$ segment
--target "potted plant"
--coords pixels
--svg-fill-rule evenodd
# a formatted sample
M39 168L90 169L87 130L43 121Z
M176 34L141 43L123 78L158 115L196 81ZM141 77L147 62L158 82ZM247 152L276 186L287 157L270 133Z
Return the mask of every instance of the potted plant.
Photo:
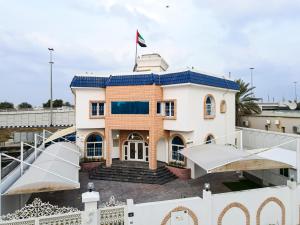
M191 178L191 169L189 168L185 168L185 166L184 162L180 161L172 161L168 163L167 168L180 179L186 180Z

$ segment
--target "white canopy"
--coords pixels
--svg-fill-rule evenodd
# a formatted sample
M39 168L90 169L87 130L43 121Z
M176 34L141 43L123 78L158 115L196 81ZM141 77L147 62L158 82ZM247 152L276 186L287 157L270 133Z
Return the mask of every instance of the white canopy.
M294 167L286 161L275 160L275 157L272 158L266 151L259 154L254 154L248 151L238 150L233 146L213 144L203 144L205 145L194 146L189 148L183 149L180 153L193 162L202 168L208 173L219 172L233 171L242 170L258 170L265 169L286 168ZM267 154L270 157L266 157Z
M34 162L16 182L7 190L5 194L9 195L41 192L54 191L74 189L80 188L79 177L79 158L80 154L78 149L76 145L71 143L64 142L60 142L51 145L44 150L38 157Z

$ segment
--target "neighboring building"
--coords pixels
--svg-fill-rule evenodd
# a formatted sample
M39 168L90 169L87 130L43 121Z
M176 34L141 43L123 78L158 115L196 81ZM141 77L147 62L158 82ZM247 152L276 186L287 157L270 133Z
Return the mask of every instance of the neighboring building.
M232 81L188 70L179 72L158 74L150 73L135 73L127 75L112 75L108 77L75 76L70 86L75 97L77 143L82 150L84 157L91 158L104 158L108 167L112 164L112 159L129 160L149 162L149 169L157 169L157 161L168 162L177 161L192 169L192 177L196 177L196 166L190 161L185 158L177 152L190 144L211 143L215 137L228 136L226 143L234 144L235 140L234 136L229 136L235 132L235 94L239 89L238 84Z
M262 110L261 114L255 114L242 117L242 126L256 129L260 129L270 131L280 132L287 133L300 134L300 110L296 110L297 104L293 102L283 102L281 103L258 103Z

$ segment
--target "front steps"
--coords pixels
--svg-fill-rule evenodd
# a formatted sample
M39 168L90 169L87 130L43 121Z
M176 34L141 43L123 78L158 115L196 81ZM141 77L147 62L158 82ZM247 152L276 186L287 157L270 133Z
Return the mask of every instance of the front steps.
M149 170L148 163L144 162L122 161L117 160L113 160L112 167L105 167L105 165L101 165L97 168L89 172L89 178L91 179L104 180L126 182L140 183L155 184L164 184L171 181L176 179L177 177L167 169L164 163L158 162L158 168L155 170Z

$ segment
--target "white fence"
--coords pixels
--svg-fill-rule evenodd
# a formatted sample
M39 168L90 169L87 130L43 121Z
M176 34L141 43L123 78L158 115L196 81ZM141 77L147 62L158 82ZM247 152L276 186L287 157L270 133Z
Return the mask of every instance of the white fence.
M50 126L51 116L50 110L32 110L30 111L14 111L0 112L0 128L13 127L39 127ZM75 114L74 109L53 109L53 126L71 126L75 124Z
M97 200L95 203L91 198L89 202L85 202L85 211L29 219L10 221L4 221L0 222L1 225L8 225L29 224L36 225L40 224L55 225L75 225L79 224L108 225L188 225L286 225L298 225L300 221L299 213L300 199L300 187L295 182L289 181L287 186L270 187L243 191L218 194L213 194L208 190L203 190L203 198L197 197L139 204L134 204L132 199L127 200L127 205L101 208L97 208Z

